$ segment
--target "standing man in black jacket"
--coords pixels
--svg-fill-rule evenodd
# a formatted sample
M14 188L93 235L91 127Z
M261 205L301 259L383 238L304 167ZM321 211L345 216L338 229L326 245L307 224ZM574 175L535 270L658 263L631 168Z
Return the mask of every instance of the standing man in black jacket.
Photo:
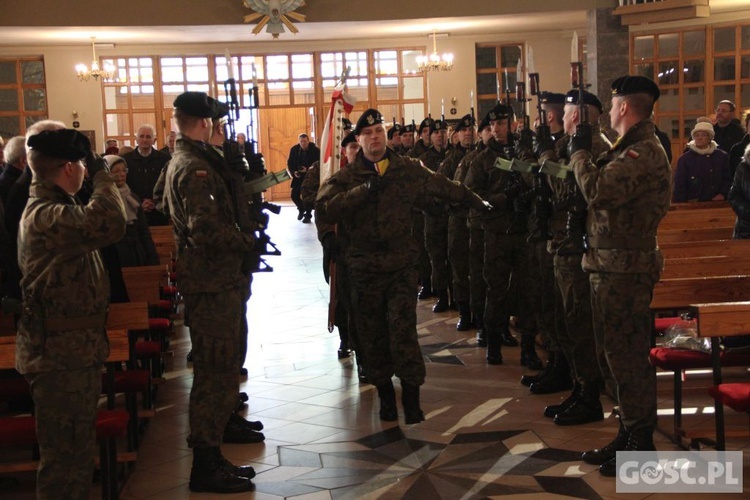
M149 226L166 225L170 222L168 217L157 210L154 200L154 188L162 170L169 161L170 156L157 150L154 146L156 138L156 131L152 125L144 124L138 130L136 138L137 146L135 150L122 156L128 166L128 184L131 189L142 201L142 208L145 213Z
M315 144L311 142L307 134L303 133L298 136L298 144L292 147L289 154L287 165L289 173L292 178L291 185L291 197L298 209L298 215L297 219L305 223L311 223L311 212L313 207L304 203L301 197L301 188L308 169L315 162L320 160L320 150Z
M724 152L729 153L733 145L742 140L745 133L738 119L735 118L735 113L736 107L734 103L728 100L723 100L718 103L715 111L716 117L716 122L714 126L715 135L714 140Z

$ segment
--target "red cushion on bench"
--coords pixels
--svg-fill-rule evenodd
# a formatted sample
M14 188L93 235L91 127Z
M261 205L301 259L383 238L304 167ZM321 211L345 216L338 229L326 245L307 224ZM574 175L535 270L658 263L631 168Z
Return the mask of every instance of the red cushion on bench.
M682 318L678 317L665 317L661 318L656 318L654 322L654 328L657 333L664 333L669 327L682 321Z
M32 416L23 416L19 417L8 417L0 419L0 447L9 447L33 445L37 442L35 424L35 418Z
M135 350L136 356L141 358L148 357L159 357L161 354L161 343L157 341L142 341L135 344Z
M174 286L162 286L161 289L162 294L169 296L174 296L177 292L177 288Z
M169 318L149 318L149 329L159 331L169 331L171 328L171 324Z
M649 356L650 365L670 371L676 371L690 369L712 368L712 363L710 354L697 351L659 347L651 349ZM750 366L750 354L744 353L727 353L723 351L720 356L722 366Z
M26 396L30 394L30 388L28 383L25 378L10 378L8 379L0 379L0 399L11 399Z
M97 413L96 426L96 433L97 439L105 439L118 437L124 435L127 430L128 422L130 417L127 411L123 410L101 410Z
M141 392L148 390L150 381L150 373L146 370L127 370L114 373L114 393ZM107 393L107 374L102 374L102 393Z
M750 412L750 383L730 383L723 384L709 388L709 393L714 399L731 408L739 412Z

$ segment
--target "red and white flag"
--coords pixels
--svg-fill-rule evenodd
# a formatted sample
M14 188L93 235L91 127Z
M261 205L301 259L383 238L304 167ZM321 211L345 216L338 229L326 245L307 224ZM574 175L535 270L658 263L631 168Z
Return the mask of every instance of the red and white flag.
M342 121L345 113L351 113L356 102L356 98L346 93L345 88L345 84L339 84L334 88L331 105L325 124L321 143L320 174L320 182L321 186L325 182L336 172L340 169L342 152L341 143L344 135Z

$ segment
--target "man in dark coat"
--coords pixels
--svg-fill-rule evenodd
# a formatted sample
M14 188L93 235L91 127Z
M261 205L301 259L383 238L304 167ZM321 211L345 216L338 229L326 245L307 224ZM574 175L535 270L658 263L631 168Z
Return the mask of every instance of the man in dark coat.
M297 219L305 223L310 223L312 215L311 212L313 207L305 204L301 197L301 189L308 169L315 162L320 160L320 150L315 144L311 142L308 135L304 133L299 135L298 140L298 144L291 148L287 162L287 166L289 173L292 178L291 183L291 198L298 210L298 215Z
M121 156L128 164L128 184L133 192L142 200L142 207L145 213L149 225L165 225L169 223L168 217L157 210L153 199L154 188L163 168L170 161L170 156L155 149L156 132L153 126L146 124L140 127L137 134L137 149Z
M715 135L714 139L720 149L729 154L733 145L742 140L745 133L738 119L735 118L735 113L736 107L734 103L728 100L723 100L718 103L715 111L716 115L716 122L714 126Z

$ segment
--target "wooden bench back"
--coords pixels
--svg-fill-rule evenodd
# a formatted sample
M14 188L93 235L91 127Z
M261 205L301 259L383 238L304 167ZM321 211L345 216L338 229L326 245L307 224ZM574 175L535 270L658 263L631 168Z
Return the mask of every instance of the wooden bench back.
M168 280L167 267L160 265L155 266L148 266L126 267L122 267L122 274L130 300L139 302L143 301L151 303L157 302L160 298L160 286L167 284Z
M687 309L689 305L698 302L732 302L750 300L750 275L736 275L731 276L696 277L671 279L662 279L655 286L650 309Z
M690 258L665 259L665 266L660 279L712 277L719 276L725 276L750 271L750 253L742 255L727 256L721 255L709 256Z
M750 253L750 240L735 239L723 239L723 240L688 242L680 242L665 244L659 241L659 246L665 259L688 258L692 258L716 256L734 256L741 257Z
M153 226L149 227L150 232L161 264L166 265L170 264L176 251L176 244L172 225L165 226Z

